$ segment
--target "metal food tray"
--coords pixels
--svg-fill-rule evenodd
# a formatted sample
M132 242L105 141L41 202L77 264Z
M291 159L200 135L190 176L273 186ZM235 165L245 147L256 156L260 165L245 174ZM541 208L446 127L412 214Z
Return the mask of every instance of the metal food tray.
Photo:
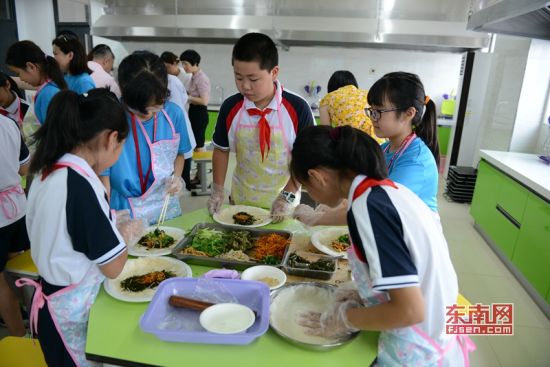
M224 225L215 223L199 223L194 226L189 234L184 239L182 242L172 249L172 255L179 259L188 263L212 267L218 267L241 270L245 269L249 267L264 264L260 262L232 260L203 256L190 255L181 253L182 250L189 246L198 230L205 228L219 230L226 232L237 231L247 231L252 233L255 238L265 234L275 233L287 238L290 242L292 239L292 233L287 231L270 229L248 228ZM282 267L284 260L286 257L290 246L287 246L281 262L272 266Z
M295 250L289 251L288 248L283 261L283 269L287 274L299 276L309 278L313 278L325 280L329 280L335 273L338 268L338 257L334 257L310 252L303 250ZM315 261L318 259L325 259L334 261L335 267L333 271L312 270L305 268L298 268L292 267L287 264L291 253L295 253L294 252L310 261Z

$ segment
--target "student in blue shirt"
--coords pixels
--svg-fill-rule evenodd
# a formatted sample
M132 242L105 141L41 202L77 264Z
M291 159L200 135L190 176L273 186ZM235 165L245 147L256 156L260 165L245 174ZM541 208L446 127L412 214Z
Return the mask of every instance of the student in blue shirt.
M183 184L181 177L184 165L184 154L192 151L184 115L180 107L171 102L167 102L168 95L166 67L159 57L149 52L140 51L127 56L119 66L118 79L122 94L122 100L127 112L127 120L130 127L130 132L119 159L116 164L103 174L102 180L111 191L111 208L118 210L129 209L134 218L146 218L150 224L158 220L166 195L170 195L166 219L181 215L181 209L177 195L182 192Z
M34 98L34 114L41 125L46 119L47 110L51 100L59 91L68 88L58 64L54 58L45 54L38 46L31 41L20 41L11 45L8 50L6 56L6 63L9 69L19 77L23 81L33 86L38 88Z
M439 150L437 136L436 113L435 105L425 93L423 85L417 75L404 72L394 72L385 75L370 87L367 99L370 107L366 109L367 115L372 121L376 136L389 139L381 147L383 151L388 170L388 177L392 180L402 184L412 191L438 216L437 198L438 180ZM340 225L345 224L345 212L347 203L343 202L339 207L332 209L320 205L316 210L306 205L299 205L293 213L294 217L308 225Z
M436 112L435 104L426 94L422 83L417 75L404 72L394 72L385 75L374 84L369 90L367 115L371 118L377 136L389 139L382 146L388 168L389 177L394 181L402 184L418 195L428 206L432 211L437 212L438 167L439 163L439 147L437 137Z
M65 74L65 79L69 89L74 91L79 94L85 93L95 88L95 84L90 75L91 71L87 65L87 56L83 47L78 39L68 37L63 34L52 40L53 54L61 69Z

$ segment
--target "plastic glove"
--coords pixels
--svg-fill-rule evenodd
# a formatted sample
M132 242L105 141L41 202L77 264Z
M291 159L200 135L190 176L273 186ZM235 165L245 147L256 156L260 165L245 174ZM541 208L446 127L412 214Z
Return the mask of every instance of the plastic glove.
M271 217L273 223L278 223L284 221L285 217L290 215L292 211L292 206L282 195L278 195L272 204L271 211Z
M322 204L318 205L316 209L314 209L310 206L305 204L299 204L295 209L293 213L293 218L294 218L309 226L316 226L320 218L324 215L326 211L329 207Z
M211 193L210 197L207 202L207 207L210 215L217 213L220 209L225 198L224 186L213 183L212 182Z
M170 176L172 177L166 177L164 180L164 185L166 194L169 194L173 196L181 196L185 193L183 191L184 185L184 181L182 177L176 177Z
M354 301L360 304L364 304L359 294L355 283L351 282L347 282L339 285L334 294L335 302L342 303L348 301Z
M301 313L297 315L296 322L300 325L306 328L306 333L314 336L318 336L326 338L336 338L359 331L358 329L351 325L347 317L347 310L351 308L359 308L362 306L358 303L352 300L341 303L335 303L333 307L323 313L311 312Z
M130 210L127 209L123 210L114 212L113 218L116 227L127 245L133 245L146 233L147 223L144 218L131 219L129 211Z

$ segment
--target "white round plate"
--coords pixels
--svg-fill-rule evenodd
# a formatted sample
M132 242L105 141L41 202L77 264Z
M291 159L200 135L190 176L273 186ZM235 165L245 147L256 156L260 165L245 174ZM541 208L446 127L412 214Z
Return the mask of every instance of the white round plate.
M132 276L145 274L154 271L159 271L164 270L172 272L178 277L192 277L192 270L187 264L177 259L166 257L143 257L136 259L129 259L126 263L124 268L120 275L114 279L105 279L103 284L106 292L114 298L127 302L149 302L153 297L158 287L151 289L147 289L140 292L131 292L122 290L120 283L125 279Z
M337 257L341 257L347 259L347 252L339 252L335 250L331 247L331 243L339 237L345 234L349 234L347 227L333 227L331 228L324 229L314 232L311 238L311 243L320 251L328 255Z
M175 240L174 244L168 247L159 249L152 249L148 250L145 246L141 246L136 243L128 246L128 254L134 256L140 257L155 256L169 255L172 249L178 245L183 239L185 235L185 231L181 229L173 227L161 226L160 225L159 229L164 230L168 235L172 236ZM155 230L157 226L152 226L146 229L146 234L151 232Z
M279 288L285 284L287 280L287 276L283 271L276 267L267 265L258 265L246 269L242 272L241 276L241 280L251 280L263 282L262 279L267 277L272 278L277 280L277 284L271 286L267 283L263 283L269 286L270 290L274 290Z
M242 205L234 205L225 207L218 212L213 215L214 221L221 224L234 226L246 228L250 228L261 227L271 223L272 219L269 211L262 208L255 207ZM251 225L243 225L235 224L232 216L239 212L245 212L259 219L258 221Z
M201 312L199 319L201 326L210 332L220 334L231 334L240 333L245 331L254 324L255 320L254 312L248 307L240 304L232 303L221 303L209 307Z

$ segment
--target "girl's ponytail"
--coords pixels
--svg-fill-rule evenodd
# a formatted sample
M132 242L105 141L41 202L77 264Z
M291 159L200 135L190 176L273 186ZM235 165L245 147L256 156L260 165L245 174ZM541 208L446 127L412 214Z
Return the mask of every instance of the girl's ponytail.
M429 100L425 105L425 109L420 123L415 128L415 132L417 136L421 138L428 147L432 153L435 159L437 165L439 168L440 159L438 137L437 131L436 114L436 107L434 102L428 97L425 98Z
M49 170L57 160L66 153L71 151L76 147L79 142L78 135L78 127L80 122L80 118L78 96L74 91L66 90L56 94L52 100L48 108L45 122L32 137L33 142L36 146L35 152L31 161L30 170L34 174L44 169Z
M78 146L87 143L92 140L104 130L110 130L118 132L118 140L122 141L127 137L129 129L124 110L117 98L113 93L104 88L98 88L81 95L69 90L60 91L53 98L48 108L45 122L32 137L33 143L36 147L30 166L30 172L36 173L42 170L49 170L64 154L72 152Z
M44 71L46 76L50 79L57 85L59 89L64 90L68 88L63 73L54 57L45 54L44 57L45 61L44 66L45 64Z

